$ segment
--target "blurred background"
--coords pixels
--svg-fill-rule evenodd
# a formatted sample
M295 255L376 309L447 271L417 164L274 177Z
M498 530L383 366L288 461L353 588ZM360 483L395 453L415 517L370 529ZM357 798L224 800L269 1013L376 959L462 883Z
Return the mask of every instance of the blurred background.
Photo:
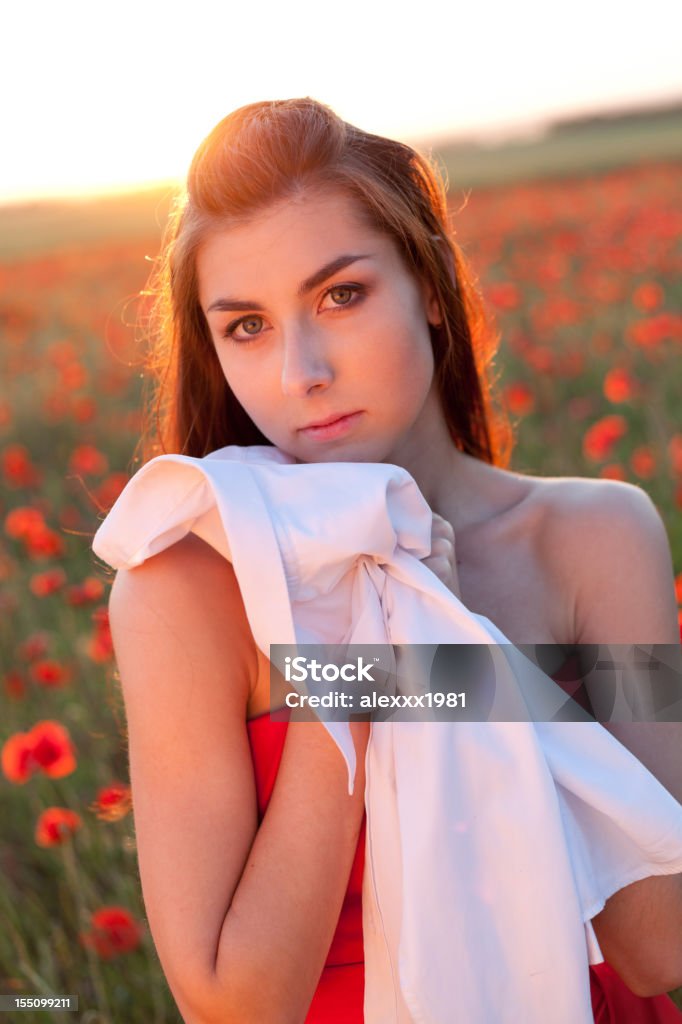
M432 155L447 174L457 240L475 270L501 339L497 362L501 390L517 430L512 469L543 475L575 475L630 480L650 493L668 529L680 607L682 603L682 76L679 53L682 7L668 0L650 0L646 7L580 0L564 8L522 0L504 7L482 2L463 11L427 3L408 9L354 0L330 10L304 0L288 5L223 10L200 0L185 9L158 4L27 3L4 13L0 183L0 772L0 994L80 994L80 1014L23 1012L21 1021L179 1022L148 934L137 876L122 712L107 620L108 574L90 552L90 538L132 471L131 457L139 434L143 355L134 328L172 198L201 139L228 111L252 101L311 95L366 130L402 139Z

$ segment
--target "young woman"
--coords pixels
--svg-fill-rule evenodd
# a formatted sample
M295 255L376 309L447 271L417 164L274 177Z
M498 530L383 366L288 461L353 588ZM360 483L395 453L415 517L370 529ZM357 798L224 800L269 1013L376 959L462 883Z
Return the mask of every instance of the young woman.
M185 199L172 216L160 278L152 367L157 381L154 433L146 438L145 461L164 451L200 457L227 445L274 445L298 462L387 462L410 472L436 517L429 566L469 608L490 618L514 644L678 643L679 635L670 553L662 521L644 491L622 482L525 476L508 470L511 440L505 419L493 413L491 368L496 342L485 321L476 286L451 235L443 183L434 167L407 145L363 132L310 98L251 104L226 117L200 146L191 165ZM366 723L351 725L359 755L355 792L348 796L345 766L322 723L270 721L269 664L253 640L234 570L212 547L191 533L134 569L118 573L110 598L111 627L125 699L141 882L151 930L169 985L187 1024L242 1022L360 1022L363 1018L362 872L364 852L363 757L370 731ZM642 879L617 891L591 923L607 962L589 969L595 1020L627 1023L682 1020L666 992L682 983L682 888L679 874ZM637 724L608 726L679 801L682 797L679 726Z

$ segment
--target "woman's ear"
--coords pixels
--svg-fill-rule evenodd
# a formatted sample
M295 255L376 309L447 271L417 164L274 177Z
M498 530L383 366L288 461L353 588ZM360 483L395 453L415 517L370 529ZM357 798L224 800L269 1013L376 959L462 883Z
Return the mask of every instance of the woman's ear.
M435 289L430 281L422 284L422 294L424 306L429 324L435 327L441 327L443 322L443 315L436 294Z

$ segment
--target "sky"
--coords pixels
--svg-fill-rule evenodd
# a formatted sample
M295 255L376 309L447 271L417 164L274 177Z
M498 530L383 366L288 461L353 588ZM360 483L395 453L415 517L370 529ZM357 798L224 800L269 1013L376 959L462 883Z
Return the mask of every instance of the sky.
M682 5L678 0L649 0L644 4L625 4L620 0L574 0L562 6L536 0L398 3L385 0L299 0L231 3L203 0L182 4L152 0L119 0L114 5L80 0L15 0L3 9L0 71L1 105L0 201L107 190L184 177L194 149L217 121L235 108L254 101L309 95L331 106L339 115L365 129L411 142L435 142L451 134L476 133L489 136L536 126L555 116L682 98L682 63L679 59Z

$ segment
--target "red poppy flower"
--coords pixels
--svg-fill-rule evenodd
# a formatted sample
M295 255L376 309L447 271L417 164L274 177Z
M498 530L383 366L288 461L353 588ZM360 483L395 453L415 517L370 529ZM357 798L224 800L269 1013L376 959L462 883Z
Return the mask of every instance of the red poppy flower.
M28 487L33 486L39 482L41 476L31 461L31 456L28 450L24 445L16 443L6 446L2 453L2 472L6 482L15 487Z
M632 323L628 329L628 334L635 344L644 349L654 347L667 340L682 341L682 316L662 312L652 317Z
M608 371L604 379L603 390L605 396L611 403L617 403L626 401L633 397L636 391L637 384L634 378L627 369L620 367L616 367Z
M67 588L65 595L67 603L72 606L78 606L86 604L93 601L101 599L104 593L104 585L98 578L90 576L86 578L81 584L74 584Z
M523 416L533 410L535 403L533 392L524 382L517 382L508 386L506 390L506 398L510 411L514 414Z
M67 808L51 807L43 811L39 817L36 825L35 834L36 843L43 847L49 847L61 844L71 835L75 833L82 825L82 818L75 812Z
M63 554L64 548L64 544L62 538L54 531L45 526L43 529L34 531L29 534L25 540L26 548L30 556L39 558L54 557Z
M93 496L99 508L108 511L112 506L130 479L129 475L121 472L114 472L105 478L99 486L94 489Z
M63 543L61 537L48 528L41 511L35 507L23 506L10 510L5 519L5 531L11 538L21 540L31 556L42 557L61 554L63 550Z
M81 933L80 938L83 945L93 948L101 958L108 960L136 949L142 938L142 929L129 911L122 907L104 907L93 913L91 918L92 926L89 932Z
M664 292L660 285L656 282L645 282L637 287L632 296L633 304L642 311L649 312L660 306L664 298Z
M627 432L627 422L623 416L614 414L605 416L594 424L586 431L583 441L583 452L585 457L593 461L598 461L608 458L615 444Z
M82 444L74 449L70 458L69 467L72 472L85 475L100 475L108 470L108 461L105 455L94 446L89 444Z
M53 659L41 659L32 664L30 669L30 673L34 681L40 685L47 688L58 688L64 686L70 679L70 673L68 669L57 661Z
M29 506L22 506L13 509L8 513L5 519L5 531L10 538L17 539L24 539L31 533L45 528L45 522L42 513L36 508Z
M121 783L113 783L112 785L100 789L97 794L96 800L91 808L99 819L110 822L120 820L128 814L132 806L131 790L129 785Z
M656 460L652 450L649 446L643 445L639 445L633 452L630 459L630 464L635 475L643 479L648 479L652 477L656 468Z
M56 567L40 573L36 573L30 578L29 585L31 591L35 596L42 597L48 596L61 588L65 583L67 578L66 574L62 568Z
M20 784L24 783L37 771L41 771L49 777L60 778L72 773L76 767L75 751L68 730L58 722L48 720L37 723L28 733L15 733L5 743L0 754L0 761L3 772L10 781Z

